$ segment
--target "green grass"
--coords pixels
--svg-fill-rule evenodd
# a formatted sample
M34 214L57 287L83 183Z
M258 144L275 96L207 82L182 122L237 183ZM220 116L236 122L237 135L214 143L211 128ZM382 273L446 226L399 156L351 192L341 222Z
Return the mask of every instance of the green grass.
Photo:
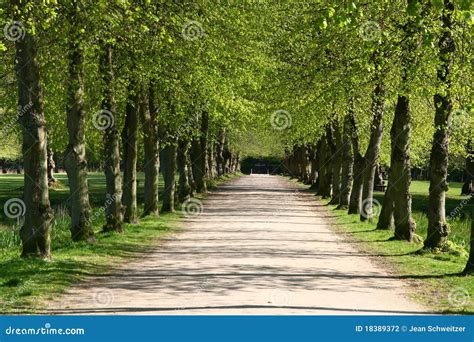
M335 210L335 206L327 205L335 216L339 225L335 225L335 229L347 233L350 240L357 241L357 247L366 252L377 262L381 264L395 276L408 282L411 286L411 295L417 300L436 311L446 313L453 313L474 314L474 276L459 276L466 263L468 243L470 236L470 219L468 214L473 205L472 200L462 207L462 213L456 218L450 221L451 232L449 238L454 243L454 247L448 252L422 252L422 244L411 243L389 240L393 235L393 231L383 231L375 230L376 222L372 224L360 222L359 215L348 215L346 211ZM413 196L413 215L417 225L416 233L424 238L427 231L427 219L426 215L429 183L425 181L414 181L411 188ZM459 196L462 183L451 183L446 202L446 210L447 214L454 210L466 197ZM376 193L375 198L383 204L383 193Z
M68 197L67 178L63 175L58 175L62 185L51 190L51 202L56 209L52 232L53 261L27 260L19 258L21 246L15 221L3 219L3 228L0 227L0 313L32 312L42 307L41 303L55 298L72 284L89 276L106 273L121 265L126 258L137 253L144 252L166 234L179 228L179 213L163 215L158 219L152 218L142 219L139 225L127 225L124 234L100 234L104 219L101 215L94 223L94 228L97 234L97 244L76 243L71 241L69 235L69 218L63 206ZM358 247L368 252L377 262L381 263L395 275L410 283L413 289L412 294L418 300L441 312L474 313L473 299L461 305L452 305L449 300L450 293L456 294L465 291L474 299L474 276L457 276L466 263L466 252L461 248L461 253L419 253L422 245L388 240L392 235L392 231L375 231L375 224L360 223L358 215L347 215L345 211L332 210L339 223L335 229L348 233L351 238L358 241ZM413 182L412 188L414 217L417 222L417 233L422 236L426 236L426 208L428 188L428 182ZM461 216L451 221L451 240L462 246L468 246L470 221L466 214L473 206L472 201L463 207ZM22 176L14 175L0 175L0 206L9 198L22 197ZM90 174L89 181L92 205L95 213L103 202L105 191L103 174ZM465 197L459 196L461 184L452 184L447 199L447 214L459 206ZM143 194L143 175L139 175L139 194ZM382 203L383 193L376 193L375 198ZM213 181L208 185L212 189L219 181ZM220 181L234 177L230 175Z
M19 247L14 251L0 257L0 268L1 272L0 283L0 311L4 313L32 312L45 307L40 303L53 299L73 283L82 280L88 276L106 273L121 265L126 258L144 251L166 233L172 231L179 216L178 214L162 215L159 219L153 218L142 219L139 225L127 225L124 234L99 233L100 225L96 225L97 243L93 244L70 242L68 224L56 224L54 228L57 232L53 234L53 261L23 259L19 258Z
M179 221L181 214L179 210L175 213L162 215L158 218L149 218L141 219L139 225L126 225L124 234L108 233L101 233L101 229L106 220L102 213L93 222L97 242L93 244L71 241L69 229L70 219L64 206L68 196L67 180L65 175L57 175L63 186L55 186L50 192L51 202L55 210L55 217L52 226L52 261L25 259L20 258L21 244L18 234L18 227L15 221L4 220L3 228L0 227L0 313L33 313L38 309L44 308L43 303L56 297L67 289L71 284L83 280L89 276L110 272L121 265L126 258L144 252L168 233L179 229ZM12 175L0 175L0 204L2 205L9 198L22 196L22 176ZM94 217L103 201L105 194L105 182L102 174L90 174L89 179L90 193ZM209 182L210 190L220 182L234 177L234 175L228 175L220 179ZM143 193L143 175L139 175L139 194ZM163 183L160 178L160 187L163 188Z
M2 207L7 200L11 198L21 198L23 191L23 175L9 174L0 174L0 207ZM105 186L105 182L103 173L89 173L88 178L88 184L89 188L91 205L99 207L104 204L106 191ZM64 172L59 174L55 174L55 178L59 181L59 183L50 188L50 199L52 207L60 209L66 205L69 197L69 189L67 185L67 176ZM137 177L138 183L138 200L140 203L143 199L143 193L144 177L143 173L138 173ZM0 210L0 223L9 226L15 223L15 220L7 219L3 210ZM160 176L160 187L163 188L163 180Z

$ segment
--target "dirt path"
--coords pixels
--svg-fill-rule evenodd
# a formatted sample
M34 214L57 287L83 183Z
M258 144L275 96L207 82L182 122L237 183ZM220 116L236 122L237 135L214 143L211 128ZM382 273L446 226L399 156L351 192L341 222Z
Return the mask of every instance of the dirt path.
M205 200L203 214L185 220L185 229L158 246L154 252L110 275L93 279L86 284L72 288L60 303L55 303L54 313L140 314L410 314L427 312L423 307L407 299L402 281L379 268L366 256L358 251L339 234L329 229L326 216L330 214L322 204L315 201L311 194L298 190L295 184L279 176L255 175L241 177L221 187Z

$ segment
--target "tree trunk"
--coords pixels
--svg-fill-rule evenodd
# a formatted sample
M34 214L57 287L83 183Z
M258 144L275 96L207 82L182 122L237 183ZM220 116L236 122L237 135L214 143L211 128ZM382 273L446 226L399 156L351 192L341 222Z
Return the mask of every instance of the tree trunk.
M302 149L303 169L303 180L304 184L311 184L311 178L310 163L309 156L310 152L310 148L309 145L304 145L303 144Z
M18 81L18 104L22 111L20 118L22 129L23 143L22 147L24 168L24 195L23 193L25 219L20 231L20 235L22 242L22 257L37 257L50 259L51 255L50 249L51 241L51 221L53 214L50 206L47 173L47 141L43 103L43 94L40 79L40 69L37 57L37 38L33 36L26 30L24 37L16 41L16 63L15 67ZM15 20L27 23L31 16L28 12L29 1L23 2L13 0L12 4L18 7L20 15L17 11Z
M342 165L340 199L337 209L348 209L351 190L352 183L353 179L353 169L354 159L352 151L351 136L352 132L350 119L348 114L345 116L344 122L342 142L341 151L341 159Z
M375 170L374 183L374 191L378 191L376 190L383 186L384 186L384 180L382 170L380 163L378 163Z
M192 169L192 164L190 155L189 151L189 147L188 145L188 150L185 157L186 157L186 160L188 180L190 188L190 194L189 192L190 197L193 197L195 193L196 189L195 181L194 181Z
M124 152L124 178L122 202L125 208L124 221L128 223L138 223L137 203L137 166L138 150L137 146L138 130L139 96L138 98L136 84L132 81L129 87L128 93L129 91L126 109L126 118L124 127L122 133L122 137Z
M240 172L240 152L237 152L235 156L235 168L234 172Z
M321 155L321 141L320 139L314 147L314 153L311 164L313 183L310 188L310 189L315 191L317 192L319 191L320 179L320 169L321 159L320 161Z
M174 210L175 181L176 163L176 145L172 143L166 146L161 152L162 161L161 162L161 168L164 180L163 202L162 207L162 212L173 212Z
M205 169L203 169L203 165L202 161L203 159L200 141L198 139L194 138L191 143L191 150L190 154L192 166L192 171L193 177L195 184L195 189L197 193L202 193L206 191L206 183L204 178L205 176Z
M188 155L189 144L185 139L181 139L178 144L177 155L176 160L179 177L178 198L180 202L184 202L186 200L190 198L191 189L188 178L187 153Z
M199 139L201 147L201 152L202 154L200 160L200 168L204 171L203 187L199 192L207 192L206 180L210 177L209 173L208 162L208 142L209 120L208 111L204 110L201 116L200 139Z
M196 188L196 193L205 193L207 190L206 180L207 162L207 143L208 125L209 125L207 112L203 111L201 117L200 124L200 134L199 139L194 138L191 144L191 154L192 168L193 178L195 182Z
M287 157L287 166L288 175L292 178L294 178L297 171L295 165L295 147L293 147L293 148L290 153L290 150Z
M217 175L221 177L224 173L224 162L223 153L225 141L225 130L224 128L219 131L219 135L217 144L216 149L216 157Z
M428 230L427 237L424 242L425 248L433 248L438 247L446 242L449 231L445 213L445 198L448 188L447 177L449 145L449 133L452 110L451 87L450 71L453 63L453 53L455 49L455 45L451 30L454 5L451 0L444 0L444 8L442 18L443 34L439 42L439 55L441 62L437 72L437 77L440 83L444 86L443 91L434 96L435 109L435 129L432 146L430 160L430 182L428 206Z
M227 138L224 145L223 153L224 165L224 174L226 174L230 172L230 165L231 153L228 146L228 143Z
M304 170L305 166L303 152L303 147L301 146L295 146L294 151L295 174L296 178L300 181L304 181Z
M70 191L71 233L71 237L73 241L94 241L94 233L92 228L91 215L91 211L87 178L87 166L85 140L85 125L86 113L84 107L84 61L83 50L81 44L82 38L79 32L78 25L77 8L78 2L75 0L71 6L71 12L68 17L71 27L68 54L69 66L69 70L67 89L67 115L68 145L64 153L64 164L68 177Z
M467 144L467 153L465 171L465 176L466 178L462 188L461 195L470 195L474 194L474 151L472 145L472 140L469 140Z
M373 103L372 108L373 116L370 139L365 155L365 168L363 174L363 187L360 220L365 221L373 222L373 198L374 180L376 168L378 162L383 131L383 124L382 119L384 111L384 90L380 81L378 79L373 95Z
M472 208L471 213L471 222L470 243L470 248L469 257L467 263L463 272L465 274L473 274L474 272L474 213Z
M317 194L324 198L329 198L331 195L331 182L330 159L330 154L328 145L326 137L322 137L321 142L321 155L320 178L320 182L319 191Z
M381 230L388 230L392 228L394 223L394 204L392 192L392 187L390 182L391 176L389 176L389 180L388 185L386 191L384 195L384 199L376 229ZM390 175L390 170L389 173Z
M358 131L352 111L349 114L349 120L351 124L352 142L354 157L353 178L351 195L350 196L348 214L356 214L360 213L361 209L362 187L363 177L365 165L365 160L360 152Z
M341 147L342 143L341 135L337 124L332 124L326 128L326 133L328 144L331 154L330 159L332 191L332 195L331 200L328 204L338 205L340 202L341 180Z
M120 159L119 136L117 126L117 121L114 94L114 83L113 64L112 60L113 52L111 44L107 44L104 48L104 51L100 65L101 73L106 86L104 98L102 105L103 110L100 115L104 117L108 120L104 130L104 139L103 137L104 151L103 155L104 161L104 169L106 181L106 223L103 228L104 232L112 231L123 232L123 217L124 209L121 202L122 192L122 186L120 164Z
M159 145L156 115L157 115L157 110L155 105L153 84L150 84L148 94L144 93L141 97L140 113L143 131L144 135L143 139L144 147L144 172L145 176L144 187L144 210L142 216L143 217L150 215L157 216L159 215Z
M308 145L309 168L309 181L311 191L316 189L316 183L318 176L318 164L316 146L315 144Z
M216 170L215 166L214 147L215 147L213 142L211 142L206 145L208 145L207 154L207 162L208 162L207 166L208 172L208 176L210 179L214 179L216 174L215 170Z
M394 238L412 242L416 226L412 217L411 206L412 200L410 192L411 176L410 150L411 122L409 104L409 99L403 95L399 95L398 98L395 113L391 131L391 142L392 146L390 171L391 175L390 183L391 189L391 196L394 202L394 217L395 229Z
M50 184L56 182L56 180L54 176L54 172L56 165L54 159L54 153L50 147L48 145L47 150L47 170L48 184Z

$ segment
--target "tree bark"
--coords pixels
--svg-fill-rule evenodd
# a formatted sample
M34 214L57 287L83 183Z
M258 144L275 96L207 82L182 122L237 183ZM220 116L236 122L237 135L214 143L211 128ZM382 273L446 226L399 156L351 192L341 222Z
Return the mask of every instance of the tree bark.
M329 198L331 195L331 180L330 159L330 155L329 148L327 142L327 138L322 136L321 141L321 158L320 175L320 179L319 190L317 194L323 198Z
M18 81L18 106L23 109L20 118L23 141L22 148L24 168L24 191L23 198L25 205L25 218L24 223L20 230L20 235L22 242L22 257L35 257L51 259L51 221L53 214L50 206L47 173L47 140L43 102L43 93L40 80L40 68L37 56L37 38L33 36L26 30L24 37L16 41L15 68ZM20 13L15 12L15 20L27 23L31 20L31 15L28 11L29 1L12 0L12 5L17 6Z
M470 195L474 194L474 151L472 145L472 140L469 140L467 144L467 148L466 149L467 153L465 170L465 176L466 178L462 188L461 195Z
M48 145L47 150L47 170L48 184L52 184L52 183L56 182L56 180L54 176L54 172L56 165L54 159L54 153L50 147Z
M352 183L353 179L353 170L354 158L353 156L351 139L352 131L350 119L349 115L346 115L344 122L342 142L341 151L341 160L342 164L341 177L341 181L340 200L337 209L348 209L351 190Z
M103 142L104 144L103 158L104 156L104 170L106 181L106 223L102 229L106 232L112 231L119 232L123 232L123 219L124 209L121 202L122 192L122 185L120 165L120 159L119 136L117 126L117 120L115 104L114 91L113 54L113 47L106 43L100 65L101 72L105 86L105 90L104 99L102 105L104 115L108 116L109 123L105 126Z
M374 180L376 168L378 162L383 131L383 124L382 119L384 111L384 90L380 80L376 80L377 83L373 95L373 100L372 111L373 115L371 131L369 142L364 158L365 162L363 176L363 185L362 200L360 216L360 221L366 221L373 222L373 198Z
M239 168L239 157L238 153L235 153L235 160L234 169L234 173L238 172ZM268 169L268 172L270 172L270 169Z
M205 176L205 169L203 169L203 165L202 160L203 160L201 146L199 139L194 138L191 143L191 149L190 154L192 167L192 171L193 177L195 184L195 189L197 193L202 193L206 191L206 183L204 178Z
M184 202L186 200L190 198L191 189L188 178L187 153L188 155L189 144L186 140L182 139L178 142L177 156L176 158L177 162L177 166L179 177L178 198L180 202Z
M141 97L140 112L143 132L144 154L144 172L145 176L144 189L144 210L142 216L143 217L150 215L155 216L159 216L159 144L157 122L157 109L155 104L153 83L149 85L148 93L145 91Z
M382 186L384 186L384 182L382 168L379 162L376 166L374 180L374 191L376 191Z
M226 174L230 172L230 166L231 152L230 152L227 139L226 140L224 146L223 152L224 166L224 174Z
M319 140L316 144L314 148L314 154L311 165L312 171L313 183L310 188L312 190L319 192L320 180L320 175L321 153L321 140Z
M310 184L311 180L310 181L311 175L310 170L309 149L309 145L303 145L301 148L301 156L303 164L302 166L303 170L303 180L304 184Z
M390 181L391 176L389 176L389 180L387 188L384 195L384 199L376 229L381 230L388 230L392 228L394 224L394 204L392 192L392 187ZM390 175L390 170L389 173Z
M306 166L304 154L304 150L303 146L299 145L301 146L295 146L294 151L294 152L295 174L296 178L300 181L304 182L305 175L305 171L304 171Z
M309 164L309 168L310 170L309 175L309 179L310 189L312 190L316 190L316 184L318 176L318 165L317 148L316 144L311 144L308 146Z
M216 164L214 150L215 150L215 146L213 142L211 141L212 142L208 142L207 156L208 168L208 177L213 180L216 176Z
M338 126L334 124L326 127L326 135L329 148L331 153L330 160L331 173L332 193L331 202L330 200L329 204L338 205L340 202L341 180L341 161L341 147L342 143L341 135Z
M196 189L195 181L194 181L192 169L192 164L190 155L189 150L190 150L188 146L188 150L186 154L186 160L188 180L190 188L190 194L189 192L190 197L193 197L195 193Z
M126 108L126 115L125 124L122 133L122 139L124 151L124 167L123 178L124 176L122 202L125 208L124 220L125 222L134 224L138 223L137 203L137 168L138 150L137 146L138 132L138 120L139 106L140 102L137 93L137 87L135 82L132 80L128 90L128 98Z
M398 98L395 113L391 131L391 142L392 146L390 171L391 177L390 181L391 193L394 203L394 219L395 227L394 238L402 240L412 241L413 239L416 226L412 217L411 206L412 200L410 192L411 176L410 149L411 127L411 116L409 106L409 98L403 95L399 95Z
M288 168L287 169L290 177L293 178L297 177L298 170L297 165L296 150L296 146L293 146L293 149L289 152L288 156L287 161Z
M162 207L162 212L174 212L175 181L176 163L176 146L174 143L170 143L160 152L162 159L161 164L161 168L164 180L163 202Z
M223 127L219 132L219 134L216 149L216 159L217 175L221 177L224 173L224 162L223 153L225 141L225 130Z
M191 144L191 156L193 177L195 182L196 188L196 193L205 193L207 190L206 180L207 162L207 139L209 123L208 119L208 115L206 111L203 111L201 116L200 125L200 133L199 138L194 138Z
M434 96L435 112L435 129L432 146L430 160L430 182L428 206L428 230L427 237L424 242L425 248L433 248L441 246L446 242L449 231L445 213L445 199L448 188L447 177L449 145L449 133L452 110L451 87L450 73L453 63L453 53L455 49L455 45L451 30L452 30L452 17L454 9L454 3L450 0L444 0L444 8L442 16L442 20L443 34L439 42L439 56L441 63L438 68L437 75L438 80L443 86L443 91Z
M201 117L200 137L199 139L201 147L201 152L202 154L200 160L200 168L204 171L203 183L203 187L201 192L207 192L206 180L210 177L209 173L208 162L208 146L209 124L209 116L207 110L203 110ZM198 188L198 192L200 192L199 190Z
M463 274L473 274L474 272L474 213L472 208L471 213L471 222L470 243L470 248L469 257L466 265L464 271L463 269Z
M85 124L86 114L84 106L84 60L83 49L81 44L82 38L79 32L78 14L77 11L78 1L74 0L71 5L71 12L67 15L71 26L69 34L70 36L68 54L69 66L69 70L67 89L67 115L68 145L64 153L64 164L68 177L70 191L71 233L71 237L73 241L94 241L94 233L92 228L91 215L91 211L87 178L87 166L85 140Z
M361 206L362 190L363 177L365 165L365 160L360 151L358 131L352 111L349 114L349 120L351 124L352 142L354 157L353 178L351 195L350 196L348 214L356 214L360 213Z

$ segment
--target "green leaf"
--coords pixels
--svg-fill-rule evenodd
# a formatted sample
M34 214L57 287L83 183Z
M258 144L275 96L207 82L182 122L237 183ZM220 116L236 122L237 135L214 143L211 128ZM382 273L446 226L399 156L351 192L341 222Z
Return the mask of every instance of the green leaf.
M408 1L407 10L407 14L410 16L416 16L418 12L418 2L415 0L410 0L412 1Z
M444 4L443 0L432 0L432 3L435 8L439 10L441 10L444 6Z

